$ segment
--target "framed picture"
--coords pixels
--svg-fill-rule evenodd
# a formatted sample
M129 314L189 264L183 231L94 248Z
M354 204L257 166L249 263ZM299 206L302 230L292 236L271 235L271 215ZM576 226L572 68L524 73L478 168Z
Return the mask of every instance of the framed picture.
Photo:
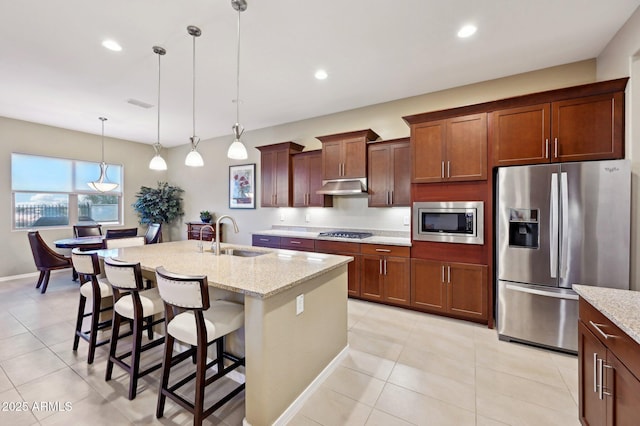
M251 164L229 166L229 209L253 209L256 207L255 198L256 193L255 186L255 163Z

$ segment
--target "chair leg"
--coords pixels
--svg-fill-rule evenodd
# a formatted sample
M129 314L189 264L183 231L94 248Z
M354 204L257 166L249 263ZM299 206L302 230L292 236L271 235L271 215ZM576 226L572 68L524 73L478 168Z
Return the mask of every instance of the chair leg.
M166 399L164 392L168 387L169 379L169 375L171 366L172 358L173 347L175 339L168 332L166 335L162 370L161 383L159 392L158 399L156 414L156 418L162 418Z
M119 331L121 320L121 316L114 311L113 315L112 328L112 335L110 343L109 356L106 369L105 376L105 381L109 381L112 377L112 373L114 364L112 360L116 356L117 346Z
M217 354L217 365L218 373L220 373L224 368L224 348L225 336L221 336L218 340L217 338L216 346Z
M50 271L46 271L45 274L43 284L42 282L41 294L44 294L46 291L48 284L50 276Z
M198 426L202 425L204 408L204 394L205 388L207 347L206 343L198 345L197 350L196 377L194 408L194 420L193 422L194 426Z
M40 288L41 285L43 281L45 275L45 271L40 271L40 273L39 278L35 287L36 289Z
M139 367L140 364L142 333L144 326L142 318L136 318L134 321L134 331L131 357L130 376L129 399L130 400L134 399L136 395Z
M147 328L147 335L149 340L153 340L154 335L153 326L151 325L153 321L153 316L152 316L145 318L145 320L148 323Z
M75 268L73 266L72 268L72 281L78 281L76 280L80 277L79 276Z
M100 313L101 300L100 295L92 294L93 302L93 306L91 316L91 323L89 343L89 352L87 362L88 364L92 364L94 359L96 347L97 339L98 328Z
M82 324L84 316L84 312L86 303L86 299L81 293L80 297L77 317L75 331L73 346L73 351L77 351L80 335L82 332Z

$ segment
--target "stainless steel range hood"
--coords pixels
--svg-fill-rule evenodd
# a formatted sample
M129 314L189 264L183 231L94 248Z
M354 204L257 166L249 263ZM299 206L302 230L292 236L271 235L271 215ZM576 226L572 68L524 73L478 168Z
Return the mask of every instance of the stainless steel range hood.
M362 194L367 192L367 182L366 178L362 178L358 179L351 179L329 180L324 180L323 185L320 190L316 191L317 194L330 195L353 195Z

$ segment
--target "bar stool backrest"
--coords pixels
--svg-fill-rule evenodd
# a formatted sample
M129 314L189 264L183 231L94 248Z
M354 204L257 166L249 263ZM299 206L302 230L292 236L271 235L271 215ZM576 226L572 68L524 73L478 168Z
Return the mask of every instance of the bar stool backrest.
M119 261L109 257L104 259L104 269L107 279L112 286L113 287L123 290L143 290L143 280L140 263L130 263Z
M207 310L210 306L207 277L205 276L197 276L183 275L172 273L161 266L156 269L157 286L162 299L167 304L184 309L195 310Z
M142 236L138 236L134 237L119 238L109 239L105 239L104 244L106 249L110 249L130 247L137 246L145 245L145 238Z
M91 275L96 276L100 274L100 264L98 256L96 252L79 251L81 250L77 248L72 250L72 262L75 269L80 276L82 282L82 275Z

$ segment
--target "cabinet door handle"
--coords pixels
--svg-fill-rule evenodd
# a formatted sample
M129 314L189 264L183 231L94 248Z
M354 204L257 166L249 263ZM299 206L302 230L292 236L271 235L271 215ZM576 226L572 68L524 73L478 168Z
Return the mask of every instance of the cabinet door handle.
M617 336L609 334L608 334L602 331L600 328L606 326L603 324L597 324L592 321L589 321L590 325L596 329L605 339L613 338Z
M380 252L389 253L392 251L389 249L382 249L378 248L377 247L376 252Z
M379 274L382 275L383 273L382 259L380 259L379 262Z
M450 161L447 161L447 178L450 178Z
M598 370L597 366L598 362L598 358L597 353L593 353L593 382L594 390L593 388L594 393L598 393L598 383L597 378Z
M444 178L445 177L444 172L444 161L442 161L441 164L441 178Z
M549 140L547 137L545 140L545 159L549 158Z
M300 241L292 240L289 242L292 244L301 244L301 243Z
M390 191L390 203L392 206L393 202L393 191Z
M444 283L445 283L445 267L443 264L441 267L441 282Z
M447 282L450 283L451 281L450 265L448 265L447 268Z
M613 366L609 365L610 364L605 364L603 359L597 359L598 369L599 383L600 381L598 396L599 400L603 400L605 395L610 397L614 396L612 392L606 391L604 389L604 368L612 369L613 371Z
M386 196L386 204L388 205L390 204L389 199L389 191L387 191Z
M267 242L270 240L265 238L260 238L259 241L266 242Z
M556 158L558 158L558 140L557 136L554 140L554 146L555 144L554 151L555 151L554 156Z
M387 259L384 259L384 274L386 277L387 273Z

